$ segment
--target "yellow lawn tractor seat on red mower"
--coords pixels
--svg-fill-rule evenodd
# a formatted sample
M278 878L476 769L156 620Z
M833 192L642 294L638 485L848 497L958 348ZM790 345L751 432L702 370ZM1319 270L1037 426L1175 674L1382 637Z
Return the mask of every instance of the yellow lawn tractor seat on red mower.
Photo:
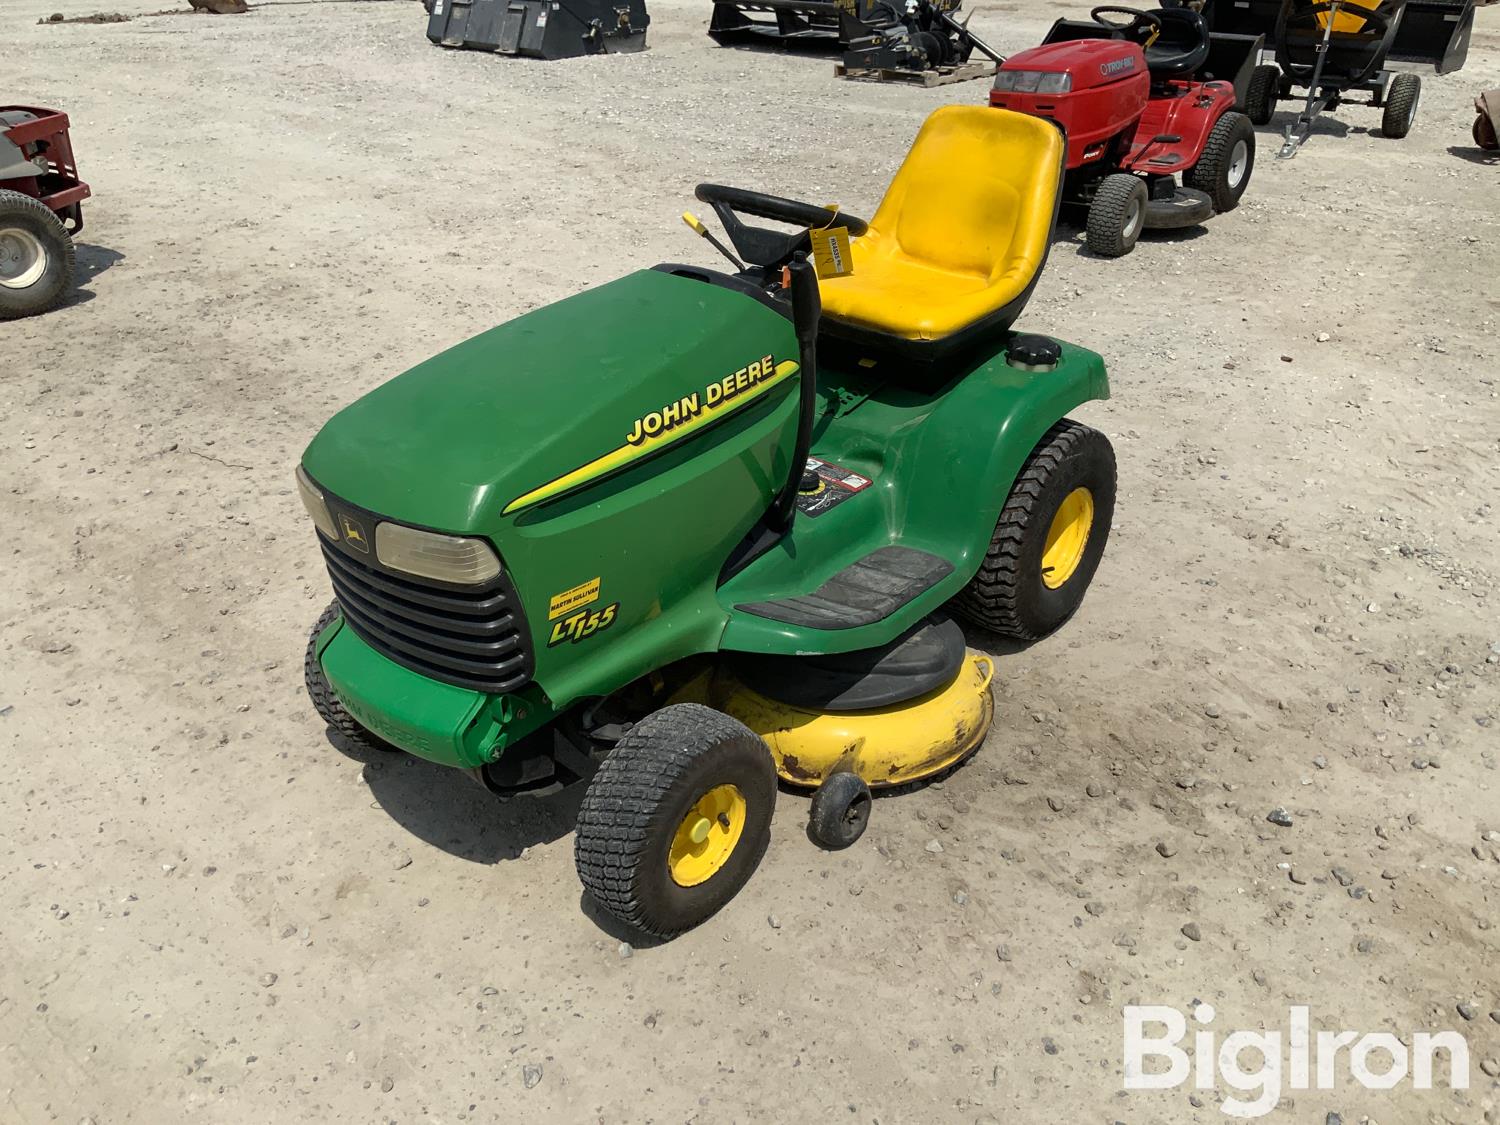
M926 120L864 234L851 242L853 273L820 281L823 319L820 340L852 346L865 354L886 354L921 362L946 361L1002 337L1025 306L1045 263L1057 216L1066 148L1061 130L1045 119L988 107L952 106L937 110Z

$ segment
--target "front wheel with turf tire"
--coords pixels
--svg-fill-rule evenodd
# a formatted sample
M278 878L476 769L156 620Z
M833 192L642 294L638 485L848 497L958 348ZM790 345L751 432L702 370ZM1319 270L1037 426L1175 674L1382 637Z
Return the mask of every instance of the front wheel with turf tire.
M1279 89L1281 78L1279 68L1273 65L1261 65L1254 68L1247 86L1245 101L1242 109L1254 126L1270 124L1279 100Z
M1421 80L1417 74L1399 73L1392 78L1386 94L1382 120L1382 132L1387 138L1398 139L1405 138L1409 133L1415 119L1420 98Z
M1103 177L1088 208L1086 242L1090 251L1103 257L1119 257L1131 252L1144 226L1148 202L1148 193L1144 181L1130 174L1116 173Z
M333 602L325 610L312 627L305 653L304 664L304 678L306 689L316 711L328 727L341 737L349 750L397 750L358 723L338 699L327 679L319 660L317 645L320 634L340 616L339 603Z
M810 811L809 833L815 843L829 850L848 848L861 837L867 827L873 801L869 786L856 773L840 770L827 777L813 795Z
M767 847L777 788L774 764L767 744L739 721L706 706L686 702L665 707L637 723L616 745L590 782L579 812L575 840L575 861L582 884L601 907L626 925L665 940L701 924L730 901L752 876Z
M1231 111L1223 115L1210 132L1198 161L1184 177L1187 186L1208 194L1217 213L1227 213L1237 206L1250 180L1255 158L1255 133L1250 120L1245 114Z
M1102 557L1111 526L1116 488L1116 462L1109 440L1100 432L1065 418L1052 427L1028 457L1006 500L980 570L952 602L955 610L974 623L993 632L1022 640L1035 640L1054 632L1078 609Z
M59 303L68 291L73 278L75 259L74 244L64 225L50 209L32 197L14 191L0 190L0 320L20 318L45 312Z

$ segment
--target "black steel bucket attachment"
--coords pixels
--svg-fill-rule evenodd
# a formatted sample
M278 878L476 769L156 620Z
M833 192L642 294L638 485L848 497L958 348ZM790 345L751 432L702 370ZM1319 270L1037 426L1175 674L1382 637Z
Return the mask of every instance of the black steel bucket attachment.
M548 59L569 58L593 54L643 51L649 17L643 0L431 0L427 38L442 46L484 50L510 55Z
M1433 66L1438 75L1461 69L1467 58L1475 15L1475 0L1407 0L1401 22L1388 56L1389 60Z

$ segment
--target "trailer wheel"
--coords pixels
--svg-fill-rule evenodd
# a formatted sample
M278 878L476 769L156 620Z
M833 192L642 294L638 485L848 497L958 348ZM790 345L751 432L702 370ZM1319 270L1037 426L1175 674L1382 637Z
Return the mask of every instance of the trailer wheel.
M1103 177L1087 210L1086 244L1093 253L1106 257L1119 257L1129 253L1134 246L1144 225L1148 202L1148 193L1144 182L1135 176L1124 173L1116 173Z
M1254 125L1267 125L1272 119L1279 101L1280 69L1273 65L1263 65L1254 67L1248 84L1243 111Z
M974 623L993 632L1023 640L1036 640L1058 629L1079 607L1102 557L1111 527L1116 488L1116 462L1110 442L1101 432L1065 418L1054 425L1030 455L1011 489L979 571L952 603L955 610Z
M0 319L13 319L45 312L60 303L73 279L75 250L72 240L63 224L51 210L36 199L16 191L0 190Z
M328 727L335 731L351 749L400 752L358 723L337 698L323 671L318 657L317 642L322 632L339 617L341 611L336 601L328 606L312 627L305 653L304 664L304 678L306 689L316 711Z
M1420 98L1421 80L1417 74L1399 73L1392 78L1386 97L1382 121L1382 132L1387 138L1397 139L1406 138L1414 122Z
M768 845L777 787L774 764L767 744L740 721L703 705L686 703L667 706L636 724L615 746L591 781L579 811L575 840L575 862L582 883L599 905L628 926L662 938L671 938L701 923L727 904L752 876Z
M1184 176L1187 186L1208 193L1216 212L1225 213L1236 208L1249 183L1255 160L1255 134L1249 118L1244 114L1231 111L1223 115L1210 132L1198 161Z

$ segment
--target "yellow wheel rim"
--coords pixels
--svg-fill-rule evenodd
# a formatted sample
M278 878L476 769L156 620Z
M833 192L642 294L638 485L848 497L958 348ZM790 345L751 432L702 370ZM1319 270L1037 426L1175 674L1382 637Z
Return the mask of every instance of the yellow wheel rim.
M1057 589L1064 585L1076 572L1085 552L1094 516L1094 506L1091 491L1081 486L1070 493L1057 510L1048 532L1042 560L1042 578L1046 588Z
M692 887L705 882L721 870L735 849L743 832L746 818L747 802L737 786L725 783L704 793L687 813L675 832L668 858L669 871L675 883L684 887Z

